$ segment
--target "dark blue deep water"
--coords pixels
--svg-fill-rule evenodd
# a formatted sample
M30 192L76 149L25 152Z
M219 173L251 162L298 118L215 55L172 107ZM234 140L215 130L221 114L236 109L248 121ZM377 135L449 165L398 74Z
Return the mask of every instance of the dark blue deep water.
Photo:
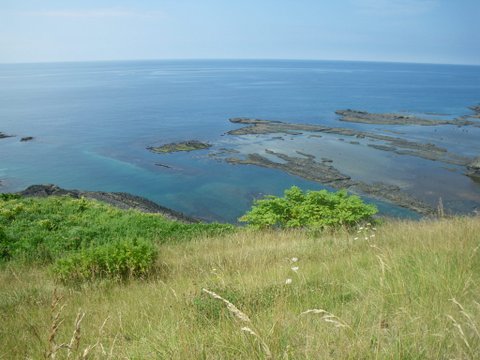
M348 127L357 125L338 122L335 110L348 108L379 112L437 113L452 117L471 113L467 107L480 103L480 67L463 66L319 61L144 61L140 62L109 62L0 65L0 131L18 136L0 140L0 192L20 190L31 184L54 183L66 188L128 192L146 197L163 205L208 220L233 221L249 207L253 198L266 193L280 194L285 188L295 184L307 189L321 189L321 185L275 170L246 166L233 166L211 158L206 151L160 155L146 151L147 146L189 139L207 140L215 143L227 141L224 132L239 127L227 122L230 117L246 116L286 121ZM468 135L453 126L440 129L442 145L467 156L480 156L480 128L472 129ZM412 138L428 140L431 129L416 127L408 133ZM387 214L409 216L408 211L380 203L381 210ZM480 192L480 187L466 178L462 186L470 193ZM35 136L34 142L19 142L20 136ZM173 168L158 167L155 163L167 164Z

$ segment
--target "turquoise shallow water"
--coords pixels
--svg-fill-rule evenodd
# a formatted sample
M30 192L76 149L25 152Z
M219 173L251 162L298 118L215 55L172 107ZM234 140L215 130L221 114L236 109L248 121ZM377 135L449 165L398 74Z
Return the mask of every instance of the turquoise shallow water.
M285 188L294 184L307 189L319 189L323 186L275 170L225 164L209 157L208 150L182 154L157 155L146 151L146 146L194 138L213 142L219 146L236 144L239 140L222 134L237 127L227 121L231 117L244 116L295 122L357 128L363 125L338 122L335 110L349 108L378 112L442 113L452 117L469 113L467 107L480 103L480 67L462 66L312 61L146 61L142 62L121 62L0 65L0 131L21 136L35 136L34 142L20 143L18 138L0 139L0 178L4 184L0 191L15 191L35 183L54 183L66 188L129 192L149 198L165 206L208 220L233 221L249 207L253 198L269 193L278 194ZM409 191L431 202L440 197L455 210L468 212L476 207L480 187L452 166L446 171L442 164L422 161L412 158L398 165L387 152L369 162L370 168L358 168L347 162L338 165L368 179L373 167L386 169L386 158L395 164L395 171L378 171L379 176L391 175L398 182L407 184ZM480 152L480 128L463 129L450 126L432 128L420 127L393 127L371 126L375 131L392 130L403 132L405 137L424 142L432 142L467 156L477 156ZM400 216L413 216L408 211L380 203L382 213ZM168 164L171 168L158 167L154 163ZM436 185L430 190L433 175Z

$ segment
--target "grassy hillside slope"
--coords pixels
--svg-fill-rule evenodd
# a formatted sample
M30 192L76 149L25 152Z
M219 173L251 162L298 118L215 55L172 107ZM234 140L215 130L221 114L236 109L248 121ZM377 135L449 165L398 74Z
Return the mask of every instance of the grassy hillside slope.
M420 222L388 222L378 227L316 235L303 231L252 231L214 225L174 225L154 215L120 211L92 201L80 206L79 200L53 199L10 200L1 204L1 224L10 241L21 238L26 244L33 235L38 245L45 241L52 245L76 235L78 248L93 241L112 241L115 236L147 239L158 247L157 271L147 279L111 280L65 285L53 281L49 257L14 256L0 264L0 359L42 358L48 352L55 352L57 359L68 358L67 345L71 345L71 358L81 358L85 350L88 358L135 359L169 358L174 359L253 359L257 358L294 359L459 359L480 358L480 218L459 218ZM44 249L57 249L50 257L62 256L63 246L48 246ZM86 314L80 324L74 325L79 312ZM57 299L51 307L55 288ZM161 230L177 226L175 231ZM91 234L86 243L80 240Z

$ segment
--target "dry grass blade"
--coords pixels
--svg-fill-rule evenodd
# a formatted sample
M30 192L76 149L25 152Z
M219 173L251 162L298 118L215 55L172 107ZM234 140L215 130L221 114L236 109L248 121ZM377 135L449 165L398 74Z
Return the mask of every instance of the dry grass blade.
M45 359L55 359L60 349L67 349L67 353L64 358L69 359L73 357L80 359L87 359L92 350L99 345L102 346L100 342L103 332L103 330L109 318L107 317L99 329L99 337L95 344L87 346L83 351L79 350L81 337L81 324L86 314L80 310L78 312L74 324L74 331L68 344L64 343L57 345L56 341L56 336L61 325L65 320L60 318L60 317L65 307L65 303L58 310L62 297L57 295L56 289L54 290L51 307L51 311L52 323L50 329L48 340L48 350L44 353ZM109 358L111 357L113 352L113 347L112 347Z
M268 346L258 334L252 329L248 327L243 327L242 326L241 331L251 335L255 337L260 343L264 352L265 356L267 359L271 359L272 358L272 354L269 347Z
M447 316L452 322L455 328L457 328L462 340L463 341L470 352L472 351L471 347L463 330L461 326L452 316L448 315Z
M73 350L77 351L80 343L81 335L81 323L86 313L82 313L79 309L75 322L75 328L72 337L68 346L67 360L72 354Z
M480 333L473 319L470 314L467 313L462 305L454 298L453 298L449 300L459 307L460 311L460 312L468 321L468 326L475 332L476 336L480 339Z
M223 302L227 307L227 308L234 316L236 318L243 322L251 323L250 318L246 314L241 311L233 304L229 301L212 291L206 289L202 289L202 291L209 295L213 298ZM241 331L249 334L255 337L260 343L266 359L272 359L272 354L268 346L259 334L250 327L242 327Z
M322 309L310 309L305 311L300 314L301 316L309 314L322 314L321 319L326 322L334 324L335 327L340 328L347 328L351 329L351 327L336 316Z
M87 359L90 352L92 350L99 344L98 340L95 344L88 346L84 350L82 354L81 359L83 360Z
M206 289L202 289L202 291L206 293L215 299L219 300L225 303L227 307L227 308L235 317L241 321L246 322L251 322L251 321L247 315L241 311L233 304L229 301L212 291Z
M64 304L57 310L58 307L63 298L57 294L57 290L54 288L52 299L51 308L50 306L51 316L52 321L51 324L48 339L48 349L45 354L45 359L55 359L57 351L62 348L66 346L66 344L57 345L55 340L59 327L63 323L63 319L60 319L60 316L66 304Z

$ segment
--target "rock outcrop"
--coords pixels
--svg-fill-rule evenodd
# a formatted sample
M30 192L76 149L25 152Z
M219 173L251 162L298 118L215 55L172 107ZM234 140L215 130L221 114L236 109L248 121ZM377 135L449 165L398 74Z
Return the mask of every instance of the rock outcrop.
M199 221L181 213L159 205L145 198L127 193L119 192L100 192L92 191L70 190L64 189L52 184L44 185L33 185L17 193L23 196L30 197L66 196L77 198L83 197L100 201L111 205L121 209L132 209L147 213L153 213L160 214L166 218L172 220L187 223L196 223Z

